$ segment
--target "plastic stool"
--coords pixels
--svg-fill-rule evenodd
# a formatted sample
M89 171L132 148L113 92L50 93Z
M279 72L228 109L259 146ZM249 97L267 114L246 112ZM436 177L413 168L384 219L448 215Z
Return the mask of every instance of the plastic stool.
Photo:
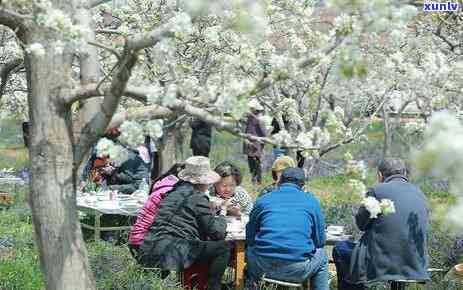
M307 283L296 283L283 281L274 279L267 278L263 277L262 280L263 284L271 284L269 288L265 288L268 289L277 289L278 286L282 286L288 289L302 289L309 288L304 284L309 284Z
M425 281L419 280L396 280L394 281L390 281L391 284L390 289L393 290L405 290L407 285L410 284L425 284Z

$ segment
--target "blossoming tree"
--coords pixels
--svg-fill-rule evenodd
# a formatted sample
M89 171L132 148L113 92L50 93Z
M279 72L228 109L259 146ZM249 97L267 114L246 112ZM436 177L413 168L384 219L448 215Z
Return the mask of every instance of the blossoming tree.
M183 1L131 0L127 5L110 12L112 21L106 20L110 7L104 5L105 0L2 0L0 4L0 24L9 28L8 55L1 72L1 101L12 106L18 98L26 101L31 127L30 153L31 161L31 206L44 277L48 289L94 289L95 285L89 268L76 210L75 193L77 170L90 148L103 134L108 127L121 126L125 143L132 145L141 144L143 134L158 138L185 116L194 116L243 138L303 151L305 155L317 158L361 136L365 126L354 131L350 127L354 110L365 110L366 105L372 105L373 116L380 111L391 93L398 88L397 77L389 82L387 69L383 69L382 60L392 57L381 44L385 34L406 35L408 21L418 13L414 6L396 5L394 1L363 1L333 0L328 8L320 8L312 1L252 1L248 0L220 1L193 0ZM260 138L244 134L239 126L225 118L238 119L247 111L247 102L254 97L265 106L269 116L262 118L268 123L274 117L283 129L275 136ZM97 147L116 162L124 158L124 151L105 140ZM27 80L27 95L14 90L21 85L20 64L24 63ZM159 119L170 120L163 123Z

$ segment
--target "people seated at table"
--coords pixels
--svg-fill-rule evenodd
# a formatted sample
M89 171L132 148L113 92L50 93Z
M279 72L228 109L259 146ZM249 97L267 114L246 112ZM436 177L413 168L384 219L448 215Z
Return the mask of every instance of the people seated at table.
M372 196L379 200L388 199L394 203L395 213L384 215L380 215L372 220L368 211L364 206L360 207L355 217L357 226L364 233L359 242L355 243L346 241L337 243L333 251L333 257L335 261L338 275L338 289L343 290L365 289L366 282L404 280L425 280L430 279L427 272L428 262L427 243L426 243L428 227L428 210L426 198L422 191L415 185L409 182L406 176L406 168L402 160L395 158L387 158L380 162L377 173L379 184L367 192L367 196Z
M225 241L226 229L226 221L224 217L213 215L209 208L209 199L206 194L209 185L218 182L220 177L216 172L210 169L209 159L202 156L192 156L185 161L185 167L178 175L179 181L174 188L163 200L155 220L139 249L138 261L147 267L155 267L163 270L182 271L195 263L209 263L208 280L208 290L220 290L222 276L226 268L230 254L229 244ZM209 240L200 240L203 235L207 236Z
M272 175L273 183L264 188L260 193L258 197L260 197L264 195L277 189L280 180L281 174L284 169L292 167L296 167L296 163L295 162L291 157L284 155L279 157L273 162L272 167Z
M110 164L106 158L98 158L96 155L96 148L92 149L92 154L88 163L84 170L82 177L83 183L81 183L81 188L83 189L85 185L85 180L91 179L90 180L110 189L125 194L131 194L138 189L143 179L149 181L150 171L150 163L149 150L143 145L137 148L131 148L119 142L117 138L120 134L119 129L113 128L108 130L105 137L122 146L128 151L128 159L119 166L115 167Z
M89 183L93 183L101 186L107 178L107 176L113 169L109 162L108 157L98 157L97 154L96 144L95 143L91 150L90 156L85 167L84 168L80 178L80 190L84 190ZM112 128L108 129L104 136L106 138L115 141L120 134L119 128Z
M328 290L328 259L324 249L325 239L325 219L319 201L310 193L303 190L305 177L302 169L296 168L286 168L282 173L278 189L266 194L257 200L251 213L249 221L246 227L246 233L247 249L246 253L248 286L252 289L259 289L259 281L264 277L288 282L299 283L311 278L311 286L313 290Z
M252 200L250 196L243 187L240 186L242 181L242 175L240 169L232 163L227 161L224 161L217 165L214 171L220 176L220 180L211 187L209 193L211 197L211 201L213 209L216 213L225 215L234 216L249 215L251 211L253 204Z
M143 242L145 236L155 219L159 209L161 202L174 187L179 180L178 175L181 170L185 167L184 163L176 163L166 172L153 181L153 185L150 191L150 195L140 211L134 224L129 234L128 244L132 254L137 257L139 247Z

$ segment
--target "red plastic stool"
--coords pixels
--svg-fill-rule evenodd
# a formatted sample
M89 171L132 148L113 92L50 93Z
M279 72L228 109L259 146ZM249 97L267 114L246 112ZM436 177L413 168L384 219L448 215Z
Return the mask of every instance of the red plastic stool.
M207 264L197 264L197 263L192 265L188 268L184 270L183 275L182 284L185 289L193 289L193 286L195 286L195 289L202 290L206 290L207 288L208 274L208 269L209 265ZM192 284L195 279L196 281L195 285Z

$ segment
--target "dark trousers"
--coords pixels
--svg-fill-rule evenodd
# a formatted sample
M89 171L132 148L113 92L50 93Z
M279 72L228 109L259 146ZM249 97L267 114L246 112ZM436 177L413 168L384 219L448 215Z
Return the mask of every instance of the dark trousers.
M138 253L138 262L146 267L160 268L163 270L183 271L195 264L208 264L208 276L207 283L208 285L207 290L221 290L221 280L228 263L230 255L230 247L228 241L215 241L189 240L174 238L166 238L150 243L145 239L144 243L142 244Z
M199 251L195 263L209 263L208 276L208 290L221 290L221 280L224 273L228 264L230 256L230 248L228 242L224 241L191 241L198 244L193 247Z
M250 171L252 178L252 182L261 184L262 180L262 174L261 161L259 157L252 156L248 156L248 163Z
M192 148L193 156L200 156L209 157L210 150L206 150L199 148Z
M297 151L297 166L302 169L303 168L304 168L305 159L302 154L302 151Z
M355 246L355 243L348 241L336 242L334 249L333 250L333 257L336 267L337 274L338 290L364 290L367 288L362 284L353 284L349 283L345 280L348 274L350 262L353 250Z

